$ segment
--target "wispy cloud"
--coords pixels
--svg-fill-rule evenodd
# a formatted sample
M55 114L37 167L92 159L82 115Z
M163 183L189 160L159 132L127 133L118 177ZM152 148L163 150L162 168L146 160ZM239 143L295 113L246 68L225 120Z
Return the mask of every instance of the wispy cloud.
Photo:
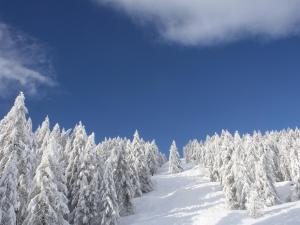
M243 39L256 37L271 39L276 39L293 35L298 34L300 29L300 0L94 0L103 5L108 5L125 12L132 17L135 22L145 25L154 25L161 36L167 40L181 43L187 45L211 45L231 42Z
M19 90L23 90L32 95L36 95L40 87L52 87L56 85L53 75L50 61L46 53L36 40L31 37L13 29L6 24L0 22L0 97L6 97Z

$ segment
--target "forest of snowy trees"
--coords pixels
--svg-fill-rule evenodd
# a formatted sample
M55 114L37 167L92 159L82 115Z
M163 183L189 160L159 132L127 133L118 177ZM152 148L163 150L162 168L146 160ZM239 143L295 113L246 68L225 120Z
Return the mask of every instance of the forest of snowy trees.
M32 131L32 122L28 115L24 96L21 92L10 111L0 122L0 225L118 225L120 217L134 214L133 199L153 190L151 178L164 163L167 159L159 150L154 140L150 142L143 141L136 130L132 140L118 137L106 139L99 144L95 144L95 133L87 134L84 126L80 121L74 129L64 130L56 123L51 129L49 118L45 119L36 131ZM274 187L275 182L288 181L292 182L292 190L289 196L289 201L294 201L300 199L300 129L289 129L287 130L241 135L237 132L233 134L225 130L208 138L204 141L192 140L184 147L184 157L187 163L192 162L208 169L211 182L219 182L222 186L228 208L233 209L246 209L252 217L260 216L265 206L271 206L281 203ZM169 173L175 174L183 171L176 144L174 140L170 148L169 163Z
M216 134L208 138L203 142L191 139L184 148L184 157L187 162L192 161L204 167L208 168L211 181L216 181L221 183L225 196L227 204L230 209L247 209L250 215L254 217L260 216L262 208L266 206L271 206L280 203L279 199L274 186L275 182L286 181L291 181L293 186L292 190L290 194L289 201L294 201L300 198L300 129L290 129L286 130L267 132L264 134L255 131L252 135L248 134L242 136L237 132L233 135L227 131L223 130L220 135Z
M0 225L66 225L70 224L77 225L118 225L119 217L135 213L132 199L154 189L150 178L165 161L165 156L160 153L155 141L147 142L140 138L137 131L134 135L133 140L122 138L105 139L102 143L96 144L94 134L87 134L84 125L80 122L71 130L63 130L57 123L51 130L48 116L35 132L32 131L32 121L27 115L24 93L20 93L10 111L0 122Z

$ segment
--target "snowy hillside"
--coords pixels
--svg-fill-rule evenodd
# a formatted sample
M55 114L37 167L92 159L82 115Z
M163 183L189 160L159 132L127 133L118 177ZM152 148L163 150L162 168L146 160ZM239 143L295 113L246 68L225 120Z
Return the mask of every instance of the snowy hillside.
M198 166L183 163L184 172L177 174L168 174L168 163L161 168L158 174L153 177L153 181L155 185L155 190L138 198L135 199L136 213L133 215L121 218L121 225L216 225L254 224L265 225L286 225L291 224L293 225L300 224L300 202L285 203L271 207L265 209L262 217L255 219L248 216L246 210L230 210L226 208L224 195L221 186L216 182L209 182L208 172ZM290 182L282 182L276 184L278 194L282 202L286 201L288 190L290 187Z

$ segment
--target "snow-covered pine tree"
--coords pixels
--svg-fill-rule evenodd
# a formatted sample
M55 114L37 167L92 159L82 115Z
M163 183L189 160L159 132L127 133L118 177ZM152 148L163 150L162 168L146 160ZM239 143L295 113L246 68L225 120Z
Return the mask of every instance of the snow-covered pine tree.
M50 133L50 125L49 118L47 115L41 125L40 124L35 132L36 139L38 147L39 148L40 148L46 135L48 134L46 133Z
M101 171L97 165L96 147L94 133L92 133L88 138L85 149L81 154L80 157L81 164L79 170L80 170L79 175L77 182L79 184L79 188L77 193L73 193L75 194L74 198L78 199L77 204L73 209L70 217L74 220L73 225L96 225L100 223L102 217L100 211L101 205L100 182L100 175Z
M64 159L63 150L61 143L60 134L60 128L59 124L55 124L49 136L49 140L46 140L45 143L47 143L48 146L51 139L55 140L55 158L57 162L54 166L58 166L54 169L55 176L57 180L57 182L58 190L66 195L68 194L68 191L66 186L67 184L67 182L65 174L65 165L66 163Z
M47 115L46 117L42 123L37 129L35 132L35 137L37 146L36 148L36 152L38 164L40 163L43 152L42 152L46 145L46 141L49 139L50 131L50 125L49 118Z
M255 166L259 157L259 154L257 146L257 142L253 140L250 135L246 135L238 141L239 135L235 137L235 143L236 149L233 156L233 170L235 177L235 183L237 191L236 193L236 197L238 201L238 209L245 209L246 207L247 198L249 194L250 189L252 185L255 181Z
M30 132L27 119L26 120L27 109L25 105L25 98L23 93L21 92L18 97L17 97L13 106L9 112L4 118L1 122L0 137L0 162L1 166L0 171L0 176L1 178L6 170L6 166L12 167L9 165L5 165L8 161L16 163L17 171L12 172L16 175L15 176L17 185L17 199L19 199L20 207L15 208L16 212L17 220L18 225L23 221L24 215L24 210L28 202L28 191L31 185L32 178L34 173L33 168L36 163L34 154L35 150L33 145L34 141L32 139L33 136Z
M32 164L31 167L32 172L32 176L34 176L36 169L39 164L39 162L37 156L37 144L36 140L35 135L33 132L32 121L30 117L29 117L27 121L26 128L27 128L27 132L29 136L29 138L28 138L30 141L29 146L31 146L32 152L33 150L32 155L31 160L30 160Z
M146 154L145 152L147 162L149 169L150 173L152 176L156 173L159 166L159 161L158 163L159 158L157 145L156 144L154 140L150 143L146 143L145 147L146 149Z
M72 142L74 138L72 136L72 129L65 130L64 128L63 128L60 134L61 134L60 138L60 142L62 149L62 162L64 173L66 172L66 169L68 165L69 151L70 150L69 147L72 147Z
M130 168L127 161L126 160L126 150L125 152L126 142L124 141L120 142L119 146L116 146L113 150L110 157L113 162L113 164L115 167L113 170L113 178L114 180L118 203L120 216L125 216L133 214L134 210L132 200L133 196L132 194L134 189L130 178Z
M101 186L100 190L101 192L101 203L102 207L101 209L102 217L100 225L117 225L119 222L119 216L120 218L119 212L117 194L116 195L115 185L112 172L115 167L113 157L109 157L106 161L104 168L105 168L103 177L103 181L101 182Z
M239 166L236 166L233 172L234 172L235 182L234 186L236 190L237 209L245 209L246 207L247 196L248 196L253 178L250 176L249 172L246 167L242 164L238 162L233 165L235 165L239 164Z
M43 224L52 225L68 225L67 216L69 212L67 204L67 199L64 192L61 190L66 190L66 188L61 188L65 185L62 182L63 178L63 174L61 174L59 162L57 160L59 145L53 136L48 142L47 146L45 150L43 150L43 154L41 162L37 169L36 175L35 175L33 183L33 187L30 196L31 200L27 208L27 213L23 225L39 225Z
M184 146L183 150L184 156L186 163L188 163L192 161L195 161L200 160L201 156L199 155L204 152L201 152L199 146L200 148L200 143L195 139L189 141L186 146Z
M180 159L177 147L175 142L173 139L173 141L170 148L169 163L169 172L172 174L179 173L183 171L183 168L182 168Z
M67 143L69 138L70 138L70 135L72 131L72 129L65 130L64 127L61 132L61 138L60 136L61 142L61 146L62 144L63 149L65 149Z
M59 124L56 123L52 130L50 134L51 138L54 138L59 145L61 145L61 135L60 128ZM60 147L61 149L61 146Z
M234 149L234 139L231 134L227 131L223 138L221 145L222 152L221 150L220 154L220 158L222 163L219 168L218 174L220 175L219 182L220 180L221 185L223 185L223 179L229 174L225 174L228 172L231 173L227 170L232 167L232 156ZM236 132L235 134L236 138L239 138L239 134Z
M243 189L243 186L239 185L241 183L241 179L243 179L243 173L244 172L240 171L241 164L235 162L239 162L240 159L243 152L242 141L238 133L234 136L234 146L232 153L231 158L226 164L223 168L224 170L222 176L223 191L224 191L226 203L229 209L239 209L240 207L241 200L243 195L240 193Z
M64 155L65 159L67 162L68 165L70 155L72 154L73 146L73 144L75 137L76 130L78 125L76 125L74 129L72 131L71 130L69 135L68 135L64 149Z
M267 171L267 166L268 168L266 157L264 154L259 160L255 168L255 186L258 193L263 200L265 205L268 206L272 206L278 203L279 199L274 186L274 182L270 176ZM264 148L262 144L260 144L260 148Z
M135 161L135 165L136 169L138 172L139 180L142 193L147 193L153 190L153 185L150 177L150 173L148 167L146 163L146 160L144 155L142 155L137 159Z
M210 180L214 182L217 181L221 181L221 168L223 164L223 158L222 156L225 151L226 151L226 147L222 144L226 143L227 139L229 139L231 135L228 131L224 130L222 130L221 135L217 135L212 150L213 148L214 161L211 165L210 170L209 168L210 174Z
M191 145L192 141L193 140L188 140L190 141L186 144L187 145L183 147L183 155L186 163L190 163L191 161L191 157L193 149L194 150Z
M132 142L132 146L131 146L133 154L134 159L134 163L136 170L137 170L141 189L142 192L145 193L149 192L153 190L153 185L150 177L150 173L149 169L145 155L145 143L139 136L138 131L135 131L134 137Z
M225 197L226 204L229 209L236 209L240 206L238 204L237 193L237 189L234 175L232 167L233 166L233 162L231 160L227 165L224 172L223 183L223 190Z
M285 134L283 133L282 133L279 141L277 146L279 149L279 163L280 173L282 174L283 180L288 181L286 180L291 180L290 169L291 162L290 164L289 150L291 149L291 137L290 139L289 134L286 130Z
M74 132L74 139L72 143L72 146L70 146L70 151L68 157L68 165L66 170L67 186L68 190L69 208L72 213L74 210L78 203L78 195L80 187L80 183L78 181L80 173L80 169L81 161L80 157L84 151L86 146L87 139L87 135L84 127L81 122L75 127ZM74 222L74 217L71 212L69 220L71 224Z
M0 187L0 224L11 225L16 225L17 217L16 212L18 212L20 207L19 196L17 189L18 174L17 165L17 161L16 150L11 148L12 147L13 146L9 146L11 149L11 153L9 158L5 165L6 166L2 165L3 161L2 159L0 166L5 169L1 170Z
M105 161L110 157L111 153L115 146L118 146L119 142L123 140L119 137L116 138L107 138L97 146L97 153L102 160L103 161Z
M134 197L139 197L142 195L141 186L139 179L138 173L135 164L135 159L130 140L127 140L126 147L126 156L129 167L130 173L130 179L133 186L132 195Z
M167 160L166 155L160 152L159 151L158 158L159 166L161 167L163 164L167 162Z

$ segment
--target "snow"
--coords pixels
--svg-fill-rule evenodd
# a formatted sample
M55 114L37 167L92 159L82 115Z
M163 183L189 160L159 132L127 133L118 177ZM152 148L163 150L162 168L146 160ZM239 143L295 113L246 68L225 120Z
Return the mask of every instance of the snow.
M283 181L285 182L278 182L276 185L276 190L278 195L280 199L283 203L288 201L289 195L292 189L292 182L288 181Z
M285 203L272 207L266 208L262 217L255 219L248 216L246 211L242 210L230 210L226 208L225 201L221 186L216 182L210 182L205 169L189 164L182 163L185 172L174 174L168 174L168 163L163 166L158 173L153 177L154 191L144 195L142 197L134 199L135 207L135 214L127 217L121 217L120 225L232 225L239 224L248 225L252 224L263 225L293 225L300 224L300 202ZM289 191L291 187L289 182L276 183L276 188L280 197L282 202L286 202Z

